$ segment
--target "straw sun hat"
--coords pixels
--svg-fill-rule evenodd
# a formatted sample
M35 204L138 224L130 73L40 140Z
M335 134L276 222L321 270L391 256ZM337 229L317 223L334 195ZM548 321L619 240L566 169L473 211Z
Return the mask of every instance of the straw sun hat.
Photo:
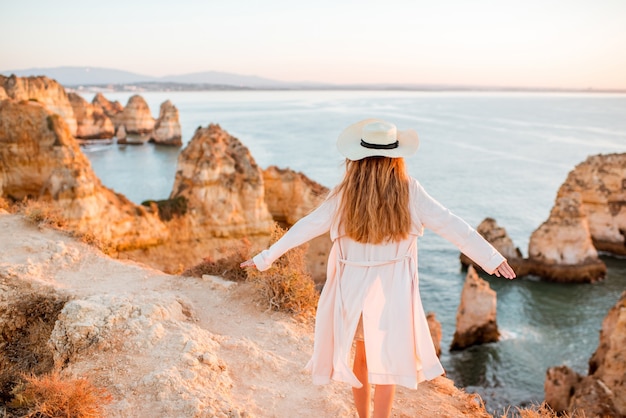
M354 161L373 156L381 156L395 158L410 156L416 152L419 144L418 135L414 130L410 129L403 131L398 131L395 125L379 119L366 119L349 126L338 136L337 145L340 153L350 160Z

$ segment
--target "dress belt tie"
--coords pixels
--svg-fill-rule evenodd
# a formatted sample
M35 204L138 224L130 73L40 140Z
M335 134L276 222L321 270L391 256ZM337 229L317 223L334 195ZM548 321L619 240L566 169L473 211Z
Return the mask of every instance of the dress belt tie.
M375 261L355 261L343 259L339 259L339 262L345 265L360 267L372 267L398 263L411 258L409 254L405 255L405 256L388 260Z

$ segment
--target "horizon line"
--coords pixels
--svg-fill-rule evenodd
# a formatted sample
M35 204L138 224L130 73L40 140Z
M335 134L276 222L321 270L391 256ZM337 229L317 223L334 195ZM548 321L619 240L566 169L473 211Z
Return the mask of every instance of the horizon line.
M140 73L116 68L92 66L73 66L42 67L33 67L21 69L0 70L0 75L6 74L15 75L15 72L26 72L34 70L77 69L88 70L93 69L122 72L138 76L143 76L155 78L155 80L138 81L123 83L64 84L59 83L70 88L83 87L131 86L145 84L167 84L185 86L202 86L198 89L189 89L188 91L199 90L291 90L370 90L393 91L476 91L511 92L561 92L584 93L612 93L619 94L626 93L626 87L614 88L578 87L562 87L550 86L546 87L510 85L506 86L471 84L437 83L414 83L368 82L349 84L305 80L299 81L285 81L254 74L245 74L214 70L207 70L157 76ZM160 81L169 77L175 77L204 74L202 73L214 73L244 77L255 78L286 85L287 86L257 86L213 83L174 81ZM52 79L53 77L41 74Z

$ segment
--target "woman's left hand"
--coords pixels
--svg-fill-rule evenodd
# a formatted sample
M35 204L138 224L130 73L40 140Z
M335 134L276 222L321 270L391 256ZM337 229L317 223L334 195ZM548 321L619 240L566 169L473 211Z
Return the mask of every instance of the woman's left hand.
M510 266L506 260L505 260L496 268L493 274L494 274L498 277L504 277L508 279L513 279L517 276L516 275L514 271Z

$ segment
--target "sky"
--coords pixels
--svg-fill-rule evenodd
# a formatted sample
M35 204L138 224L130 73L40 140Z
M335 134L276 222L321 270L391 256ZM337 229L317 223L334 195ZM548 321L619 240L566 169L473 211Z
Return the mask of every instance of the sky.
M0 70L73 66L114 68L154 76L172 75L206 71L217 71L259 76L284 81L311 81L329 83L382 83L541 88L626 89L626 0L458 0L386 0L382 1L324 0L123 0L0 0Z

